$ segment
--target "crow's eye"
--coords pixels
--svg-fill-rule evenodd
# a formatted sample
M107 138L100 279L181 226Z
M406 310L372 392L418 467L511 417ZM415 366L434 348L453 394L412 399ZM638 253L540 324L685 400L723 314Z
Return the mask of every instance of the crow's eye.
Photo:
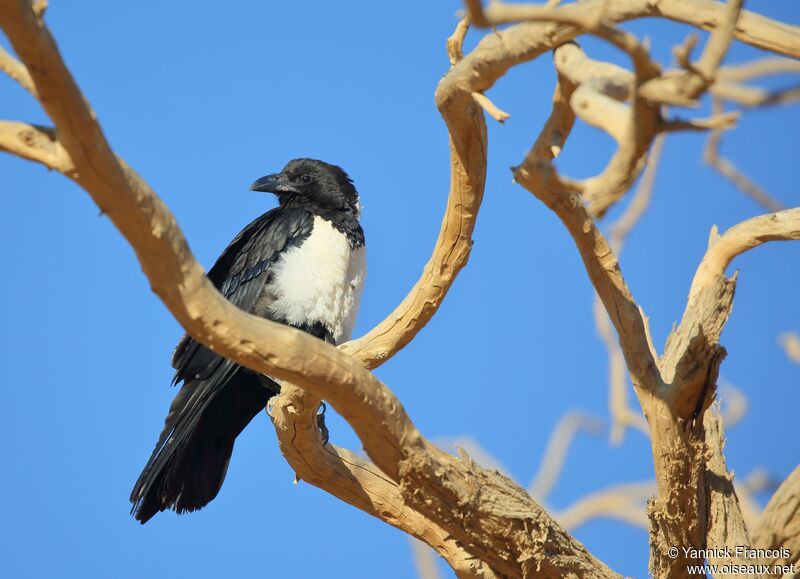
M302 175L300 178L301 182L305 184L308 184L312 182L312 177L309 175Z

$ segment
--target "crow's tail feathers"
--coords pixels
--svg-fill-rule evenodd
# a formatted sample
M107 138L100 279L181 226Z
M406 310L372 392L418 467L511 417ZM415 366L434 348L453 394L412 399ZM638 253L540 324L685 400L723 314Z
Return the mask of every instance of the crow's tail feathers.
M135 485L130 498L134 517L143 524L159 512L169 509L182 513L200 509L216 497L224 480L236 437L244 428L267 404L269 398L278 392L279 386L273 382L274 390L265 387L268 381L225 360L213 377L203 380L193 380L185 383L172 403L161 435L152 455Z

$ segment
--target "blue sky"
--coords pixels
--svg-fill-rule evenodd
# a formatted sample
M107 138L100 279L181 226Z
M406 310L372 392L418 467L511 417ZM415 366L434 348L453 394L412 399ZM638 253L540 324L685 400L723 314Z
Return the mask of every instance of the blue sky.
M171 398L169 355L182 330L151 291L129 247L83 191L57 174L6 155L0 157L4 209L0 230L5 367L0 399L0 495L6 500L0 523L0 575L8 577L293 577L404 578L414 573L406 536L305 484L294 485L266 415L260 415L239 439L222 493L207 509L191 515L160 514L143 528L128 515L130 489L151 451ZM307 155L340 164L352 175L362 195L370 271L356 333L363 333L389 313L416 280L435 242L448 188L448 136L433 103L433 90L448 66L443 40L452 32L459 3L275 2L242 2L225 9L190 2L108 3L52 3L46 17L67 63L93 105L114 148L147 179L175 213L197 258L208 266L242 226L275 204L272 198L246 190L255 178L278 169L290 158ZM488 94L512 116L505 126L489 121L489 169L485 201L475 230L473 255L436 316L413 343L375 373L395 391L422 432L431 439L467 436L475 439L525 485L534 476L550 432L564 412L577 408L606 417L606 355L593 327L590 285L571 240L557 219L531 195L512 183L508 167L519 162L548 113L554 74L547 56L512 71ZM722 341L729 353L721 375L747 393L751 406L745 421L728 432L728 463L740 477L761 466L778 478L787 475L800 459L789 422L800 401L800 367L789 362L776 343L779 332L800 330L800 244L774 243L736 259L741 272L735 305ZM702 163L703 136L685 134L668 138L652 205L626 246L621 265L636 298L650 316L655 342L660 345L678 317L713 223L722 229L763 211ZM795 154L800 114L792 108L750 112L724 142L724 153L787 205L797 205ZM551 501L558 509L608 484L652 477L649 442L632 431L622 447L610 448L606 438L577 437ZM591 551L621 573L646 576L647 535L621 524L598 519L575 532ZM582 178L600 172L613 148L608 136L578 125L558 166L568 175ZM0 117L48 124L31 97L4 77L0 79ZM664 63L688 28L642 20L627 28L651 39L654 55ZM797 2L751 1L748 8L791 22L800 20ZM328 415L334 443L361 448L344 422ZM626 63L614 50L590 39L582 44L591 56ZM739 62L758 56L758 51L736 45L728 60ZM481 36L472 32L468 48Z

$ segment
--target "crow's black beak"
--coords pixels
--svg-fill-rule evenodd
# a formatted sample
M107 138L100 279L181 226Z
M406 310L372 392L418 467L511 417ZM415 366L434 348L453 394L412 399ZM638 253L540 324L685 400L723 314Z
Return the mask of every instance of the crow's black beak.
M251 191L278 193L285 191L288 184L290 184L285 174L279 173L280 174L267 175L256 180L250 187Z

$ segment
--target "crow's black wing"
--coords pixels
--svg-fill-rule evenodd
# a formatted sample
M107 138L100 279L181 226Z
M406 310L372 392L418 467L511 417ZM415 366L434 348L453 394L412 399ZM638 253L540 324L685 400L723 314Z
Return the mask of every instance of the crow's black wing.
M275 209L266 213L250 224L236 236L209 271L208 277L226 298L241 309L249 312L255 304L269 276L269 268L285 250L300 243L309 236L313 225L313 216L301 209ZM223 359L195 341L187 333L180 341L173 352L172 365L176 372L172 383L207 378L218 369Z
M174 383L184 381L171 405L162 432L150 458L132 492L131 499L137 518L144 522L157 512L169 507L180 511L199 508L214 498L222 482L235 438L272 395L253 375L185 335L173 353ZM218 289L233 303L245 311L252 309L269 278L269 267L288 249L297 245L310 235L314 216L302 210L279 208L266 213L245 228L231 243L208 272L208 276ZM214 423L204 414L227 414L225 418ZM231 392L225 396L218 396L226 385ZM198 428L203 420L207 427Z

